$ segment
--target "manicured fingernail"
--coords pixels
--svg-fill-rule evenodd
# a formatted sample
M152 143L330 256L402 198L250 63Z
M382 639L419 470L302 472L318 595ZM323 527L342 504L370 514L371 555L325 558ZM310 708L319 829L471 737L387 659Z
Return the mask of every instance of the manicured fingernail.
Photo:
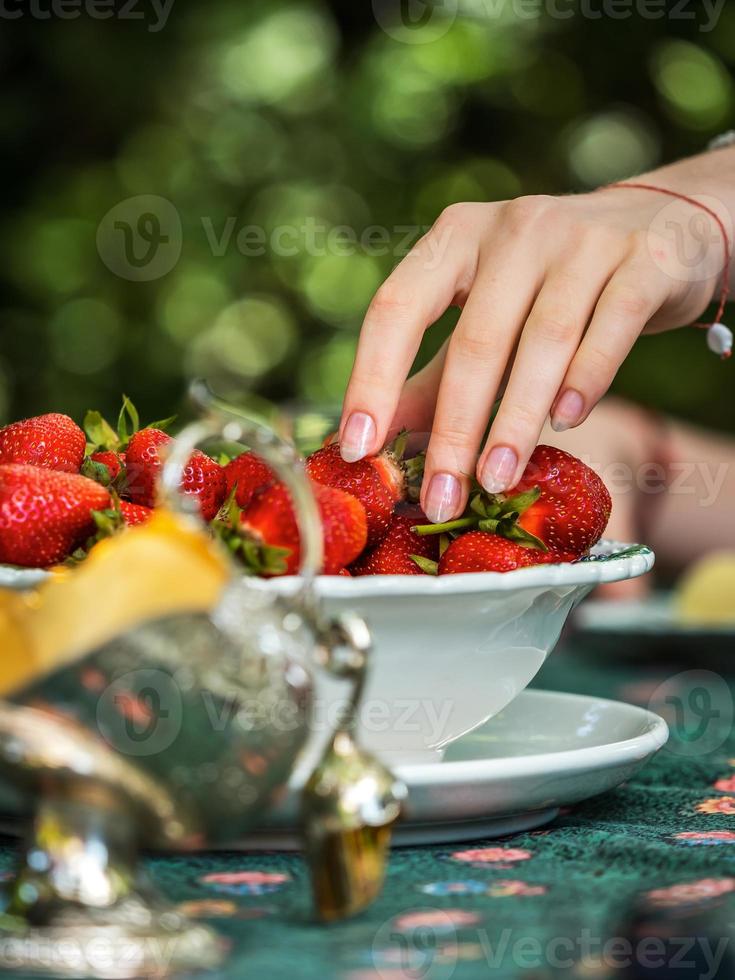
M425 512L430 521L434 523L441 523L455 516L459 507L461 495L461 490L459 482L451 473L437 473L431 479L426 496Z
M562 432L576 425L580 420L584 411L584 400L581 394L573 389L567 389L560 397L554 409L551 422L552 428L557 432Z
M375 440L376 430L375 423L371 416L363 412L355 412L350 415L344 428L340 443L340 451L343 460L347 462L355 462L363 458L370 450Z
M490 451L482 471L482 485L489 493L498 493L507 489L511 484L518 465L518 459L516 453L508 447L496 446Z

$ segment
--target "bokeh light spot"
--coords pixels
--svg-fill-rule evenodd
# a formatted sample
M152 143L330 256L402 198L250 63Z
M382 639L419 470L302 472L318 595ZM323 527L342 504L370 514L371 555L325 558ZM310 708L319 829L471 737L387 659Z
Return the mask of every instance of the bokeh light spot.
M652 166L658 160L659 146L653 127L636 113L621 109L593 116L583 120L574 127L568 135L568 150L570 167L575 176L587 186L594 187L640 172Z
M69 302L60 307L49 323L49 340L54 360L59 367L73 374L84 375L92 374L107 367L115 361L120 347L121 331L119 316L112 307L96 299L80 298Z
M351 255L328 255L308 260L302 278L302 286L307 302L313 311L330 322L335 323L351 320L363 314L383 278L381 267L374 257L355 253Z
M421 186L417 195L416 209L418 219L423 223L432 223L443 209L453 203L463 201L486 201L503 200L517 196L523 191L519 177L502 161L487 158L483 159L468 160L455 166L441 169Z
M304 396L314 404L324 406L337 406L342 399L354 360L357 343L357 335L341 333L335 336L325 344L312 350L302 364L299 375L300 388Z
M221 310L231 301L230 289L212 272L205 267L183 266L172 281L167 281L158 303L159 319L167 333L180 344L185 344L212 324Z
M224 309L210 328L195 338L188 351L188 363L191 374L208 377L214 382L217 378L234 376L243 381L254 381L279 364L287 354L295 338L295 325L286 307L275 297L258 296L242 299Z
M294 6L277 10L269 14L226 49L220 64L220 77L225 90L233 97L246 102L276 103L298 93L299 89L328 68L336 47L336 37L333 25L320 10Z
M716 57L699 46L681 40L671 40L659 44L652 59L652 70L654 81L670 113L679 121L694 129L706 130L726 120L731 109L733 89L732 81L726 69Z
M95 243L96 227L90 222L74 219L47 219L31 219L25 228L18 228L16 235L11 236L13 247L10 257L11 267L16 278L26 284L52 293L67 294L73 293L85 284L93 268L99 261Z

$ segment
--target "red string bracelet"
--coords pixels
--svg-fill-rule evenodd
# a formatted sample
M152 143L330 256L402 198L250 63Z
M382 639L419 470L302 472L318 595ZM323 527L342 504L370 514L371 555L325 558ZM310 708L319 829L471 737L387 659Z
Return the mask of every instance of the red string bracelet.
M713 218L719 229L723 239L725 262L719 306L713 323L697 323L692 325L707 330L707 342L709 349L724 359L731 357L733 346L733 335L731 330L721 321L730 295L729 274L732 255L732 250L728 234L723 220L713 209L688 195L647 183L623 181L609 185L605 189L627 188L644 190L666 195L685 202L705 212Z

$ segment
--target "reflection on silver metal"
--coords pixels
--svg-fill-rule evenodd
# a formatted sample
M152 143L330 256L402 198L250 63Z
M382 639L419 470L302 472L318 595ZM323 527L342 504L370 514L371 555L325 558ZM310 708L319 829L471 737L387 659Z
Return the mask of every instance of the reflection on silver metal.
M332 625L329 667L337 676L349 678L353 684L352 696L326 752L304 788L302 803L307 858L311 869L313 892L318 915L327 922L355 914L370 904L382 887L390 840L390 827L399 817L407 790L376 757L359 748L355 740L356 714L364 686L369 650L369 635L363 621L352 615L345 615Z
M159 899L139 870L139 847L197 848L237 838L251 826L284 787L309 733L313 702L311 667L315 663L353 681L354 703L316 777L316 802L307 806L312 857L336 827L381 835L367 876L362 851L316 865L315 875L339 896L361 878L359 901L332 901L333 917L351 912L376 892L387 847L387 826L397 815L401 788L380 765L357 749L351 735L354 707L362 689L369 644L368 628L355 616L333 624L324 620L310 586L321 560L321 532L313 493L292 448L261 426L211 405L207 417L184 430L164 467L162 492L169 503L182 499L177 490L189 454L200 440L225 433L247 441L274 467L293 493L302 537L303 575L297 595L284 597L255 588L233 567L231 581L213 614L179 614L143 624L95 650L81 652L78 660L37 678L0 707L0 777L31 826L27 847L0 912L0 969L44 975L99 978L160 977L181 971L217 968L226 947L210 929L189 922ZM330 794L320 791L331 772L338 778Z

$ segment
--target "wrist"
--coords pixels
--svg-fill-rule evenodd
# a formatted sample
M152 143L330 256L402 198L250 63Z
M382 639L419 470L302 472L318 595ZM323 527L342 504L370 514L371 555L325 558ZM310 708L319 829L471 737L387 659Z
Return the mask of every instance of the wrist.
M735 183L729 175L735 174L735 146L727 146L663 167L640 178L672 192L690 197L709 208L720 219L721 225L702 209L697 209L708 221L707 225L701 217L699 226L694 225L693 245L697 246L705 235L710 239L709 259L713 285L712 300L721 293L724 281L730 281L735 273L733 262L735 255ZM730 262L726 262L726 243L723 238L723 227L729 244Z
M705 180L696 192L689 182L679 179L662 179L662 174L655 172L640 178L630 179L604 189L600 192L625 196L622 207L630 209L638 231L646 233L651 258L664 272L679 284L702 309L723 293L724 283L729 282L732 260L733 223L729 208L722 199L706 192L711 187Z

